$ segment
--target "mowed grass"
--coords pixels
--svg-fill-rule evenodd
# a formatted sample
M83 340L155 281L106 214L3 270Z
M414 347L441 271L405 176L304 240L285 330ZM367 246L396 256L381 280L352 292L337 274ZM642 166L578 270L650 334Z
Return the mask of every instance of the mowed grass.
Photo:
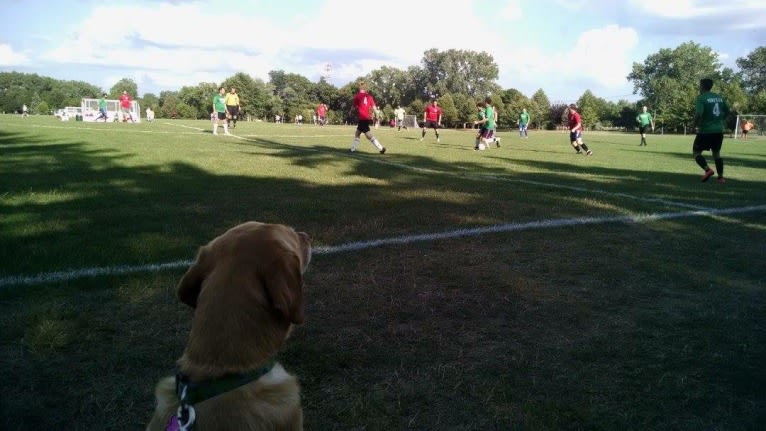
M301 381L306 430L758 430L766 428L766 268L766 141L724 141L727 184L699 183L701 172L690 156L692 136L650 136L648 147L638 147L638 135L585 132L594 157L575 155L564 132L532 132L524 141L513 131L501 131L502 147L475 153L472 131L444 130L437 144L430 129L421 143L419 131L373 130L389 152L381 156L364 138L355 154L349 153L354 127L239 123L234 137L212 136L209 122L157 120L154 124L63 123L45 117L0 117L0 429L140 430L152 413L156 380L171 373L187 339L192 312L175 299L174 288L185 267L84 277L81 269L130 268L192 259L198 247L238 223L250 220L284 223L310 234L318 251L305 278L306 324L296 328L278 358ZM393 238L411 239L346 252L334 246ZM39 281L58 272L56 282Z

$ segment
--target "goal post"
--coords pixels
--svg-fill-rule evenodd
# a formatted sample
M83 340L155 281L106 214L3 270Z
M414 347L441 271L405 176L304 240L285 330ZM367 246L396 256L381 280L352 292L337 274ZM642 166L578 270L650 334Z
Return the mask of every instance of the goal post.
M766 115L762 114L741 114L737 116L734 131L734 139L742 139L757 138L761 139L766 138ZM746 129L748 130L747 134L744 133Z
M404 118L403 125L408 128L418 128L419 126L416 115L405 115Z

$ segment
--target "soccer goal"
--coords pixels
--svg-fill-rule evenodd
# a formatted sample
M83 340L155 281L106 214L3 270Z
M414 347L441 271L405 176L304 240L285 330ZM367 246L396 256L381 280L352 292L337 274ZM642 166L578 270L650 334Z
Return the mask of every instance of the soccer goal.
M81 102L83 121L90 122L96 121L99 114L99 99L89 98L83 98ZM107 109L107 121L123 121L122 112L119 105L119 100L111 99L106 99ZM130 115L135 122L141 122L140 107L138 101L132 99L130 109L129 111Z
M417 117L416 115L405 115L404 118L403 125L408 128L417 128L419 127Z
M762 139L766 138L766 115L754 114L747 115L739 115L738 114L734 131L734 139L742 139L757 138ZM748 131L746 137L744 132L747 128Z

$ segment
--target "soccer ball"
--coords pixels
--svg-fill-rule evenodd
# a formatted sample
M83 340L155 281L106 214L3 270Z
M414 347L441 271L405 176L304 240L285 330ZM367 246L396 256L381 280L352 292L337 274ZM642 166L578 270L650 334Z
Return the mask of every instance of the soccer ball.
M481 151L486 150L486 145L482 142L483 143L479 143L478 148Z

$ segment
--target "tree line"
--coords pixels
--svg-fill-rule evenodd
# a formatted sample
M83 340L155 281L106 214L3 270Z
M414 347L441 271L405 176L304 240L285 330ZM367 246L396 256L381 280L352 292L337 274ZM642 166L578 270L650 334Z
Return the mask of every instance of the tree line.
M739 72L723 67L716 52L693 42L686 42L673 49L663 49L649 56L641 63L634 63L627 79L642 98L638 102L604 100L586 89L577 102L585 124L589 129L635 128L635 118L643 105L649 106L657 124L668 131L681 130L692 125L698 80L710 76L717 82L714 91L722 93L732 107L731 128L737 113L766 113L766 47L760 47L737 61ZM384 66L362 77L387 118L392 118L394 109L400 105L410 114L421 116L425 106L431 98L437 97L443 110L443 122L446 127L459 127L474 120L477 112L476 102L489 95L499 112L499 127L514 127L522 108L530 113L533 128L554 128L563 123L566 103L552 102L542 87L529 97L515 88L503 89L497 83L499 69L492 56L484 52L430 49L424 52L420 65L409 67L405 70ZM136 98L143 108L151 107L158 118L200 119L210 117L212 97L220 86L237 88L245 118L272 121L277 114L290 120L299 114L311 119L318 102L329 106L328 121L333 124L353 123L355 118L350 105L357 88L356 80L338 88L322 79L315 83L298 74L275 70L268 73L268 82L239 71L220 83L201 82L195 86L185 86L176 91L163 91L158 95L148 93ZM0 111L17 113L25 103L33 114L50 114L53 110L69 106L79 106L82 97L98 98L103 92L115 99L125 90L135 97L138 93L137 83L125 77L106 91L86 82L59 80L27 73L1 72L0 77Z

